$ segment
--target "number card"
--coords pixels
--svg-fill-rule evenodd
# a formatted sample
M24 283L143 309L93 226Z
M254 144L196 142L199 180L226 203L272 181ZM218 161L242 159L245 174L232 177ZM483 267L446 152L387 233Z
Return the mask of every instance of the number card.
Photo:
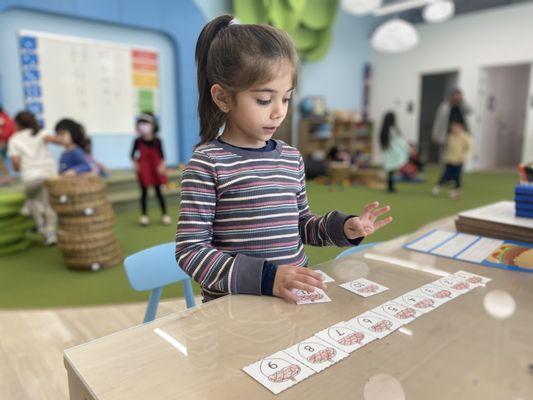
M461 270L451 274L451 277L457 278L467 282L471 285L475 287L481 286L485 286L487 283L491 281L491 279L478 275L464 271Z
M389 301L371 310L377 314L393 318L403 325L407 324L424 314L422 312L418 311L413 307L391 301Z
M455 291L460 294L465 294L476 287L464 280L454 277L450 275L442 278L433 282L433 284L440 286L446 289L450 289Z
M433 311L438 305L435 300L424 294L412 291L392 300L394 302L408 307L412 307L416 310L423 313L427 313Z
M377 338L365 330L356 328L343 322L341 322L323 330L315 334L315 336L343 350L348 353L352 353L356 350L377 339Z
M313 336L283 351L316 372L320 372L347 357L348 353L317 337Z
M401 327L401 323L390 317L386 317L375 313L371 311L368 311L346 322L349 325L353 325L356 329L361 329L380 339L386 336Z
M321 270L315 270L315 272L317 272L321 274L323 278L323 282L326 283L336 282L335 281L331 276L330 276Z
M446 289L439 285L430 284L426 284L415 290L415 292L418 291L428 296L436 301L439 306L461 295L459 293L451 289Z
M297 302L298 305L307 304L322 303L327 302L331 302L331 300L328 296L322 289L316 288L314 292L308 292L304 290L295 290L293 291L299 299Z
M368 297L377 294L381 293L388 290L388 288L375 282L369 280L364 278L359 278L359 279L341 284L340 286L354 293L363 297Z
M263 359L243 368L246 373L259 382L273 393L277 394L285 390L307 378L315 373L313 370L300 363L281 351Z

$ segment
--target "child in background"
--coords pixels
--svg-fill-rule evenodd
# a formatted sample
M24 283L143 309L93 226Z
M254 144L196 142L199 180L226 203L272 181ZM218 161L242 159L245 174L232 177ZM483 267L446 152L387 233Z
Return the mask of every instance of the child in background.
M387 112L384 117L380 134L380 142L383 153L384 169L387 174L388 184L387 192L392 193L397 192L394 186L395 172L403 166L408 161L409 153L409 147L406 141L401 137L400 132L396 124L396 115L392 112Z
M87 160L91 166L93 172L104 178L110 176L105 166L101 163L96 160L92 154L92 141L90 137L86 136L85 144L83 148Z
M86 143L86 138L85 131L82 125L70 119L62 119L56 124L55 129L57 135L59 139L59 143L65 147L65 151L61 154L59 171L61 175L68 176L74 176L92 172L92 168L83 149Z
M389 207L378 208L377 202L367 205L361 216L347 215L335 210L323 216L311 214L307 200L303 160L298 150L272 137L286 116L291 96L297 81L298 60L293 43L285 32L267 25L238 25L229 14L210 21L201 32L196 47L197 74L199 94L200 140L182 177L181 203L176 239L176 261L201 286L204 302L229 294L272 295L294 301L298 300L293 290L299 289L311 292L324 285L320 274L307 268L308 259L304 252L304 244L319 246L335 245L346 246L357 245L364 237L391 222L391 217L377 221L377 217L387 212Z
M157 136L159 127L152 113L146 113L142 114L138 117L136 127L139 136L135 141L131 153L131 158L134 164L141 190L141 216L139 221L141 225L146 226L150 223L147 211L147 192L149 187L153 186L161 208L162 216L162 223L166 225L171 224L171 218L167 213L165 200L162 193L162 186L168 182L161 140Z
M50 205L48 193L44 185L44 180L57 175L57 165L47 146L48 142L56 142L55 138L51 136L39 126L33 114L26 112L19 112L15 118L16 133L10 139L8 143L8 154L15 170L20 172L27 200L26 204L37 226L39 233L43 235L48 246L57 243L56 227L57 217Z
M9 162L7 152L7 144L9 139L15 132L15 123L5 111L0 104L0 172L4 175L0 177L2 182L7 183L11 182L11 178L9 176Z
M472 142L469 134L464 130L464 126L459 122L451 122L451 131L446 140L446 146L444 154L445 167L442 175L437 185L432 190L432 194L436 195L440 194L441 186L448 182L453 182L454 186L449 195L453 199L459 199L461 192L461 177L463 164L467 161L469 155L472 149Z

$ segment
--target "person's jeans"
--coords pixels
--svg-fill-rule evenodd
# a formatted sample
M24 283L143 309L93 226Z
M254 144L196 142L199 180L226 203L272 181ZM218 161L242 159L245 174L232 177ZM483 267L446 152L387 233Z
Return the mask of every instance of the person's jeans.
M455 183L455 188L458 189L461 187L461 180L462 164L456 165L450 164L448 162L445 166L445 169L439 181L439 186L451 181Z

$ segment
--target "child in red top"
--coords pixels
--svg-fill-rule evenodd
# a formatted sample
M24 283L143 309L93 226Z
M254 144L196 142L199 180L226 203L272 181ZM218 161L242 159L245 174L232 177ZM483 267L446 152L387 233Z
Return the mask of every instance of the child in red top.
M7 154L7 143L10 137L14 134L16 130L14 122L6 112L4 111L2 106L0 104L0 171L3 175L3 180L8 184L11 180L9 177L9 166L5 164L9 162Z
M141 216L139 221L141 225L145 226L149 224L149 218L147 212L147 195L148 187L153 186L161 208L163 224L167 225L171 223L171 218L167 214L165 200L161 191L161 186L168 182L161 140L156 136L159 128L153 114L148 112L140 115L137 120L136 127L139 136L135 141L132 149L131 156L138 178L141 190Z

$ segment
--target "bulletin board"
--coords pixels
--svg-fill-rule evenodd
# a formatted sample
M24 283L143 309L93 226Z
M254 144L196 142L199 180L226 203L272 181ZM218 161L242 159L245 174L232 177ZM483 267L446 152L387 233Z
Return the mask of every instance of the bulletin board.
M100 41L91 39L40 32L19 31L20 60L25 107L36 115L41 125L51 130L61 118L71 118L81 122L91 134L131 134L134 128L135 116L142 112L150 111L157 115L159 106L158 54L156 50L139 46Z

